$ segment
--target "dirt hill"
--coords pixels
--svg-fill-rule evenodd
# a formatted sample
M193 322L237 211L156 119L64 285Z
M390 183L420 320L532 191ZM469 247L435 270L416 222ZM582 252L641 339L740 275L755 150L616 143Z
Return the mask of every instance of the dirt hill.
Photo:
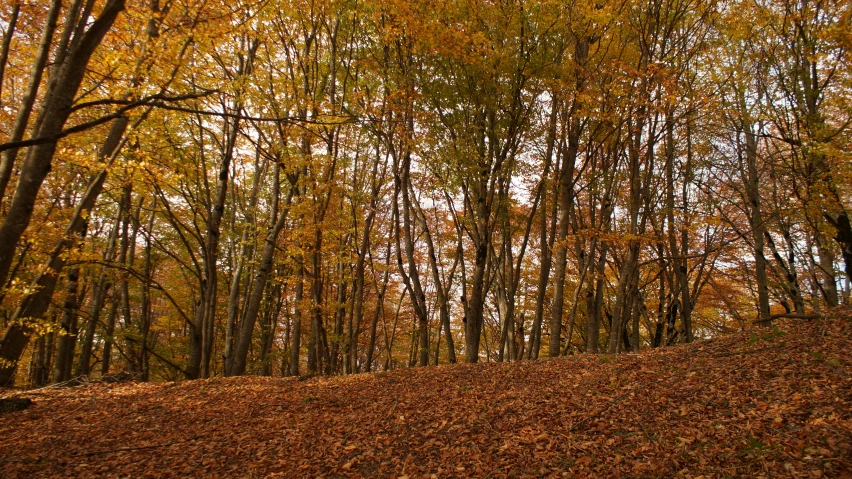
M233 378L162 384L101 384L26 393L35 402L26 410L0 414L0 477L475 477L479 478L524 477L852 477L852 321L837 312L824 321L780 321L775 329L739 334L639 354L580 356L533 362L444 366L347 377L307 379Z

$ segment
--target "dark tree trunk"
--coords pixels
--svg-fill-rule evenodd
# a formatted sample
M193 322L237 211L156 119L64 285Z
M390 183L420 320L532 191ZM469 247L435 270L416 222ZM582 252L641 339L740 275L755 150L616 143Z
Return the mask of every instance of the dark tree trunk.
M66 282L66 297L63 308L63 314L60 324L59 341L54 371L54 382L57 383L67 381L71 378L71 368L74 356L74 352L77 340L78 304L78 295L79 269L75 267L68 270Z

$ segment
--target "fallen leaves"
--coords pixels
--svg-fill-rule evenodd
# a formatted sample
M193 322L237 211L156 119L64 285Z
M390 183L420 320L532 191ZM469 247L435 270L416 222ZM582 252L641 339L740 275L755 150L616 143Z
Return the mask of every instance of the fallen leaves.
M606 358L583 355L549 361L449 366L303 381L257 377L217 379L169 384L106 384L40 392L29 409L0 415L0 475L4 477L374 477L704 477L838 477L852 472L852 387L849 350L852 346L852 324L844 318L822 321L781 323L779 334L735 335L690 345Z

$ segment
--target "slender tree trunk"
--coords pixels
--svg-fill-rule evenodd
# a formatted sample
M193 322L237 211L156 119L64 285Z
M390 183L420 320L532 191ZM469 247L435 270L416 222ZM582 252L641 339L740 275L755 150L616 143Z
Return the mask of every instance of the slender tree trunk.
M14 126L9 141L14 142L22 140L28 124L46 66L50 51L50 46L53 38L62 4L62 0L53 0L47 13L41 39L32 66L30 80L17 113ZM19 152L19 148L12 148L3 152L0 158L0 202L2 202ZM2 67L5 71L6 58L8 54L8 47L17 17L20 6L16 1L13 14L13 19L4 38Z
M105 327L104 347L102 353L101 372L101 376L104 376L110 373L112 349L114 341L114 331L119 301L114 290L112 300Z
M760 321L767 324L770 312L767 273L767 260L764 252L765 246L764 239L766 228L762 212L762 201L759 191L760 178L757 166L757 141L756 136L753 132L751 122L746 122L741 129L745 139L745 154L746 166L745 170L746 192L750 204L749 213L749 219L755 251L755 271L758 293L758 316Z
M365 367L366 372L370 372L372 368L373 358L375 347L378 321L380 316L384 315L384 304L387 288L390 272L390 265L392 254L392 242L388 240L386 255L385 271L382 284L377 293L377 299L376 308L371 325L370 334L370 338ZM357 370L357 364L353 363L353 367Z
M377 153L372 169L372 180L370 201L362 232L354 270L353 293L353 306L350 312L347 328L347 348L345 366L345 373L350 374L357 372L358 342L362 320L364 299L366 259L371 246L371 235L373 223L378 205L379 196L386 171L387 162L380 178L378 174L378 168L381 156Z
M603 309L604 290L605 284L604 277L606 266L606 259L608 252L608 243L602 240L599 247L600 253L600 257L597 262L597 270L592 307L589 313L587 329L587 337L586 352L594 354L598 353L599 342L600 338L600 328Z
M304 275L304 269L301 263L301 258L297 256L296 261L298 271L297 276L297 282L295 288L293 322L291 334L290 359L290 367L289 372L290 376L299 376L299 367L301 340L301 328L302 310Z
M226 375L233 367L233 352L239 311L240 285L243 278L243 271L245 263L250 260L254 250L249 241L249 234L255 227L255 212L261 177L259 160L255 160L255 172L244 227L241 237L239 254L231 285L228 304L224 354ZM280 171L280 164L276 162L274 169L276 188L278 188ZM277 192L273 200L273 204L277 204Z
M548 235L547 212L543 201L543 205L541 209L540 237L539 241L541 262L537 284L536 301L533 324L530 333L530 345L528 352L527 359L538 359L540 354L542 325L544 313L544 306L552 261L552 252L555 240L558 210L558 202L553 200L550 214L551 218L550 223L551 227Z
M344 324L344 320L347 316L347 309L346 305L347 299L348 280L345 273L346 266L342 261L339 267L340 280L337 285L337 309L335 317L334 332L335 338L331 355L332 365L332 373L342 372L343 358L340 353L342 353L349 358L348 351L349 342L347 341L345 350L340 347L343 341Z
M237 113L236 117L225 121L226 138L222 147L214 197L207 215L207 221L203 251L204 265L200 291L200 303L194 319L194 327L196 331L190 338L195 344L191 345L189 362L185 371L189 379L209 377L211 360L215 333L215 322L217 306L218 280L218 265L221 223L223 219L230 180L230 171L240 127L239 113L243 110L241 92L238 92L232 111ZM241 63L236 75L239 79L252 75L253 62L259 43L256 39L251 44L245 61Z
M689 239L690 225L690 216L685 214L681 226L681 236L680 265L681 283L682 321L685 334L683 341L688 344L694 340L694 335L692 319L693 303L694 299L690 289L689 274L690 243ZM692 176L692 163L693 159L691 118L686 124L687 155L683 173L684 179L681 187L682 209L685 213L689 211L688 179Z
M216 312L218 275L218 259L221 222L224 216L225 205L230 179L230 166L237 137L238 122L229 120L227 126L228 135L222 154L213 202L208 212L204 247L203 252L204 263L200 288L200 298L194 319L190 338L191 342L189 361L185 370L188 379L194 379L208 377L214 334L213 322ZM238 106L235 111L241 111Z
M36 356L35 363L33 367L32 382L32 386L36 388L46 386L49 381L49 371L52 353L53 339L53 333L48 333L36 339Z
M555 357L559 355L564 301L564 293L565 271L567 264L567 255L568 247L567 240L570 224L569 214L573 201L573 177L579 142L580 126L579 119L575 117L571 119L568 138L569 143L567 152L563 157L562 169L560 173L560 187L559 204L560 216L557 236L555 244L554 277L554 290L551 311L550 333L551 337L548 353L549 357Z
M309 374L316 374L322 370L322 330L323 303L322 299L323 293L322 262L322 249L323 235L318 223L317 218L315 218L314 224L315 231L311 254L312 258L311 283L309 294L311 306L310 323L310 341L308 345L308 362L307 366Z
M151 297L150 288L152 277L151 239L154 234L153 228L156 209L157 197L152 198L151 211L145 236L145 258L143 264L143 276L140 307L140 318L138 324L140 350L139 362L142 381L148 381L150 376L149 359L150 357L149 352L151 347L148 343L148 338L151 325L153 321L153 312L151 306Z
M620 270L617 286L616 306L613 316L613 323L610 333L608 353L613 354L618 352L625 319L629 314L628 296L630 292L629 287L637 262L639 246L638 242L635 238L638 232L638 217L642 192L639 168L640 155L639 150L644 122L640 120L631 133L631 143L629 147L629 155L630 167L629 224L628 233L631 237L628 243L628 252Z
M399 201L394 201L394 215L396 222L397 261L399 270L406 288L410 295L412 305L420 334L418 366L428 366L428 319L424 295L414 254L414 238L411 214L413 208L409 191L409 173L411 158L409 147L404 145L404 152L401 159L398 155L394 155L394 176L395 200L402 198L401 211ZM401 240L404 240L406 266L403 266Z
M795 254L789 232L784 231L783 235L785 240L788 244L788 256L786 262L779 251L772 237L768 231L764 231L764 237L775 260L775 271L779 278L786 282L785 290L792 301L795 312L800 315L804 315L804 302L798 282L798 277L795 265Z
M71 371L71 364L73 360L77 337L78 303L78 286L80 269L75 267L69 269L66 278L66 297L63 308L63 313L60 325L60 329L58 346L54 372L54 382L58 383L66 381L70 379Z
M262 331L260 361L261 365L260 372L260 376L271 376L271 365L269 359L269 354L272 348L276 331L277 321L283 301L281 299L281 284L277 283L272 286L270 296L267 300L267 307L262 324Z
M129 238L125 230L122 240L122 246L119 260L122 265L130 271L134 266L135 260L136 242L139 230L141 210L144 198L140 198L135 208L135 211L129 214L128 221L132 226ZM130 301L130 291L129 286L128 275L125 271L120 284L121 292L121 315L122 313L124 335L131 330L134 324ZM133 341L125 341L125 355L128 362L127 367L132 373L139 373L138 365L132 360L137 357ZM125 188L129 199L130 192L129 185Z
M442 280L434 242L425 214L425 213L415 198L414 202L417 209L417 215L427 245L428 261L434 286L439 314L439 333L443 330L447 343L448 362L454 365L457 361L455 349L455 342L452 334L450 322L450 305L447 297L452 284L455 269L458 263L458 256L456 259L446 281ZM439 354L436 352L437 359ZM439 361L436 359L435 364Z
M16 28L20 10L20 0L15 0L10 20L3 36L2 45L0 48L0 106L3 106L2 97L2 92L3 82L5 78L5 69L8 62L8 56L11 43ZM0 189L0 198L5 190L5 187Z
M669 251L671 255L671 264L674 271L675 285L673 289L674 294L681 294L681 320L683 332L682 340L688 342L691 337L689 322L690 307L688 273L685 255L681 255L681 247L688 248L687 244L678 245L677 236L678 231L674 215L675 204L674 199L674 172L675 152L673 111L667 113L665 128L665 156L666 160L665 167L666 195L666 215ZM685 217L680 220L685 222Z
M245 375L249 347L251 343L254 328L260 308L267 282L273 267L273 261L277 240L287 220L290 202L292 201L293 192L292 188L288 193L285 209L281 212L277 211L277 201L271 217L271 223L266 236L260 265L256 273L244 320L241 325L238 341L235 349L233 365L227 375ZM276 187L275 195L279 193Z
M540 265L536 296L535 311L532 325L530 331L530 336L526 359L539 359L541 332L544 313L544 305L552 261L552 252L558 208L558 201L552 201L551 223L553 230L548 236L548 227L546 201L547 181L550 168L555 153L556 131L560 101L555 95L552 103L546 142L545 166L541 181L541 200L539 234ZM561 153L557 153L557 168Z
M107 273L106 266L100 269L99 277L94 289L90 316L87 320L85 334L81 346L79 359L76 370L76 376L86 375L90 375L90 363L96 329L100 318L107 294L111 286ZM124 201L119 201L119 208L115 224L109 238L109 243L106 251L103 256L104 261L110 262L114 259L117 242L123 216Z

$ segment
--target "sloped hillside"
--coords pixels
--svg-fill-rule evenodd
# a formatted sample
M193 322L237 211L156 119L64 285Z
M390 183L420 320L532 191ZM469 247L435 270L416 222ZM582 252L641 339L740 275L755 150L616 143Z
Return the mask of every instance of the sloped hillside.
M850 477L852 470L852 322L836 313L826 321L780 321L776 329L735 335L672 348L618 356L581 356L534 362L445 366L330 379L231 378L168 384L98 385L28 393L35 403L27 410L0 414L0 475L4 477L471 477Z

